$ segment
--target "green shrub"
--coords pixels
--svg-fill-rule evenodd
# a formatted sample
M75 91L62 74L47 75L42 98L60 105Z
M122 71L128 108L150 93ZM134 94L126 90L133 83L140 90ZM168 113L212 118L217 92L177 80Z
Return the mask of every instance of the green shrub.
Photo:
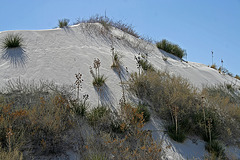
M181 143L185 141L184 140L186 139L185 133L180 130L181 131L176 134L176 130L175 125L169 125L167 128L167 130L169 137L173 139L173 140Z
M109 115L110 111L106 108L108 107L103 106L99 106L97 107L92 109L88 115L87 116L88 120L91 125L96 125L101 119L102 118L105 116Z
M15 48L19 47L23 47L23 39L21 35L19 34L9 33L11 34L9 34L6 36L4 38L2 42L2 48L5 49Z
M158 48L163 50L176 56L180 58L184 58L182 57L186 56L186 51L183 49L179 47L181 46L172 43L168 41L165 39L164 39L161 41L156 43L156 45Z
M89 104L84 101L85 100L80 100L80 102L71 102L72 106L73 106L72 109L75 114L79 116L85 117L87 114L87 109L89 108Z
M142 114L143 114L143 116L144 122L148 122L150 119L150 113L147 106L143 104L139 104L137 107L137 113Z
M95 87L99 87L103 86L107 78L105 77L103 76L105 75L101 75L101 76L94 77L93 84Z
M121 66L121 62L122 64L121 59L122 57L118 52L114 51L114 48L112 48L112 59L113 63L111 67L111 68L115 68L119 70Z
M226 158L225 155L223 146L218 142L220 141L212 141L211 145L209 142L205 145L205 149L210 153L214 155L214 156L219 158L224 159Z
M62 20L58 20L58 27L61 28L67 27L69 23L69 19L60 19Z
M146 60L142 59L139 61L139 64L144 71L154 71L154 67Z

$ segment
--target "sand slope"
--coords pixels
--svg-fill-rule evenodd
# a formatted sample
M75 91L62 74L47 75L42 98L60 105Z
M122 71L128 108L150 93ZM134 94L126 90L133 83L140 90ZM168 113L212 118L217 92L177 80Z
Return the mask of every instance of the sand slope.
M24 39L24 45L23 50L19 49L13 49L6 52L1 51L0 66L0 86L4 86L7 81L19 79L26 80L44 80L53 81L57 84L62 84L73 85L75 81L75 74L79 72L83 74L83 81L81 95L86 93L89 94L91 106L93 107L97 105L98 94L92 83L93 78L90 73L89 67L93 65L94 58L99 58L101 61L100 74L104 74L107 78L106 84L100 97L101 103L110 105L113 109L117 109L122 93L118 73L111 69L112 62L111 51L111 47L114 47L115 51L119 52L122 56L122 62L123 80L127 80L131 72L138 71L134 57L139 53L144 54L148 54L148 60L155 68L168 71L172 74L177 74L189 80L192 84L200 89L204 85L215 85L221 83L225 83L240 86L239 81L227 75L220 74L215 70L210 68L205 65L193 62L185 62L178 58L158 49L154 45L133 37L117 29L113 29L107 34L99 24L82 24L62 29L56 29L36 31L12 31L0 32L0 40L9 33L18 33L22 35ZM176 146L165 152L169 159L182 159L193 156L198 157L205 153L203 143L194 149L199 153L187 155L189 150L194 146L187 140L185 148L181 150L181 145L172 143L163 133L158 133L153 136L165 139L165 147L169 145ZM162 127L160 120L152 119L147 128L155 128ZM167 61L163 61L163 57L167 57Z

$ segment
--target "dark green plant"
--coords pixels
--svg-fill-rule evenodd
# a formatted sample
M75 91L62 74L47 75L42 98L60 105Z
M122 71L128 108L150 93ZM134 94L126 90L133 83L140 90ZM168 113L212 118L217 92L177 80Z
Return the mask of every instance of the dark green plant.
M140 65L143 70L145 71L149 70L147 71L154 71L154 69L152 65L146 60L145 59L141 59L139 62Z
M225 155L224 151L225 151L223 147L220 143L220 142L215 140L215 141L210 142L212 143L208 142L205 146L205 149L210 153L219 158L224 159L225 159Z
M83 99L79 101L74 100L70 101L72 105L72 109L75 114L80 116L85 117L87 115L87 111L89 107L89 104L85 101L87 101L89 97L86 93L84 96L83 94Z
M21 47L23 46L23 39L21 35L19 34L9 33L11 34L9 34L6 36L4 38L2 42L2 49L7 49Z
M98 121L105 116L111 112L106 108L108 107L103 106L99 106L97 107L92 109L88 115L87 114L87 118L90 124L93 125L97 124Z
M143 104L139 104L137 107L137 113L142 114L143 114L143 116L144 122L148 122L150 119L150 113L147 106Z
M185 133L181 130L180 129L176 135L176 128L175 124L173 125L169 125L167 128L167 130L169 137L173 139L173 140L181 143L185 141L184 140L186 139L186 137Z
M156 45L158 48L163 50L176 56L180 58L183 58L187 54L185 50L181 48L180 47L179 45L175 44L174 44L170 42L165 39L164 39L161 41L156 43Z
M118 52L114 51L114 48L111 49L112 53L112 59L113 63L111 67L112 68L117 68L115 69L120 70L121 64L121 59L122 57Z
M61 28L67 27L69 23L69 19L60 19L62 20L58 20L58 27Z
M103 86L107 78L103 75L96 77L94 77L93 84L94 86L99 87Z

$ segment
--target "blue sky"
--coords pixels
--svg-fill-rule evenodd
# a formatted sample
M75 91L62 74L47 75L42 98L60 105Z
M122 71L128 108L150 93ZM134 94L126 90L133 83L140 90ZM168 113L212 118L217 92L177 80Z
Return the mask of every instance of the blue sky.
M222 58L224 62L224 67L234 74L240 75L240 0L152 0L78 0L0 0L0 31L13 30L31 30L50 29L57 26L58 19L66 18L70 19L70 23L74 22L79 18L87 18L96 14L104 15L105 11L108 17L117 20L121 20L126 23L132 24L137 32L141 35L147 36L157 41L164 39L168 40L179 45L187 51L187 60L211 65L212 61L211 51L214 51L214 62L220 67Z

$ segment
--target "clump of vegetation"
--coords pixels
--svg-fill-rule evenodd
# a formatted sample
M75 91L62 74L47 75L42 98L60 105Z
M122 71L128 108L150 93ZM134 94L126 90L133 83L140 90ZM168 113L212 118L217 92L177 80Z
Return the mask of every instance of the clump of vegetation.
M121 64L122 63L121 60L122 56L117 52L114 50L114 48L111 49L112 53L112 60L113 64L112 64L111 68L116 68L114 69L120 70Z
M165 39L164 39L161 41L156 43L156 45L158 48L163 50L176 56L180 58L184 58L182 57L186 56L186 51L184 49L180 48L180 46L176 44L174 44L170 42Z
M148 109L147 105L143 104L140 103L137 107L137 113L144 115L143 116L144 122L148 122L150 119L150 113Z
M240 80L240 76L238 75L236 75L235 78L239 80Z
M176 126L174 125L170 125L168 126L167 127L167 132L170 138L174 139L173 140L181 143L185 141L184 140L186 139L186 136L184 132L180 131L181 132L176 132Z
M74 122L71 115L71 109L67 99L59 90L54 90L54 87L50 84L44 83L44 85L27 85L19 81L18 80L18 84L9 83L8 88L4 89L4 92L1 92L0 111L0 147L4 152L8 152L10 155L14 152L23 150L26 145L31 148L34 153L36 149L40 151L39 153L48 155L48 154L52 153L56 154L62 151L62 147L61 146L64 142L63 137L63 133L73 126ZM23 154L19 152L19 157Z
M232 140L239 140L240 130L240 111L239 107L240 101L239 97L240 93L239 91L231 86L231 88L226 86L208 87L203 88L201 93L197 92L197 89L190 85L188 81L180 77L168 74L167 72L153 71L149 71L140 75L136 73L132 74L129 83L129 90L143 101L147 101L151 104L150 108L163 119L165 120L169 136L175 140L182 142L187 135L196 135L201 137L209 143L218 140L228 143L239 143Z
M61 28L68 27L69 23L69 19L60 19L62 20L58 20L58 27Z
M104 75L100 75L100 71L99 70L101 62L98 58L94 60L93 67L95 69L95 73L94 73L92 68L90 65L90 73L92 74L93 78L94 78L93 83L94 86L99 88L100 87L104 85L106 80L106 77Z
M89 100L89 96L88 94L84 94L82 99L81 100L77 99L78 100L73 100L69 101L71 102L73 112L77 115L83 117L87 116L87 111L89 107L89 103L87 103L88 98Z
M147 55L141 55L139 52L138 56L135 56L135 59L137 63L137 67L139 71L139 76L141 72L152 71L154 71L154 68L150 62L149 64L149 61L147 59Z
M114 27L119 29L137 38L139 38L140 37L138 33L133 29L132 25L130 25L126 24L121 21L116 21L116 22L109 18L105 16L102 16L96 15L91 17L87 20L83 20L85 19L81 20L80 19L74 24L87 23L98 23L102 24L103 27L107 30L111 29L110 28L110 27Z
M97 107L92 109L88 115L87 116L88 120L91 125L96 125L96 123L100 122L100 119L105 118L110 114L110 110L106 108L108 107L105 106L99 106Z
M145 125L144 124L143 114L137 112L137 108L133 107L128 103L121 106L120 115L118 115L121 119L119 127L122 132L117 132L117 134L109 134L105 132L99 132L100 137L93 138L93 140L86 147L88 152L92 155L99 155L99 157L108 159L109 157L119 159L162 159L162 149L160 144L155 142L152 138L151 131L145 131L141 128ZM121 135L118 134L121 133Z
M168 58L164 56L162 56L162 59L165 61L167 61Z
M215 160L215 158L225 159L226 158L225 155L224 149L222 145L217 141L216 140L211 143L210 142L206 144L206 145L205 147L208 152L211 153Z
M217 68L216 64L213 64L209 67L214 69L217 70Z
M2 46L1 44L2 49L6 50L7 49L21 47L23 47L23 39L21 35L22 34L19 34L9 33L7 36L6 35L2 41Z

